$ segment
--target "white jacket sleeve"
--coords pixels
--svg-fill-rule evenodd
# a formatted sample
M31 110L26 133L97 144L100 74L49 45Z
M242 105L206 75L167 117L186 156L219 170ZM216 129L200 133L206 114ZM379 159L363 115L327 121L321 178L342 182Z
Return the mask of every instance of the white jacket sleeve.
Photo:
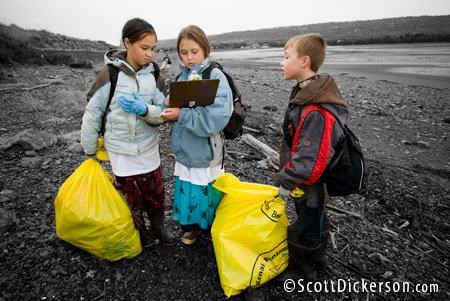
M97 150L97 148L99 133L101 129L103 116L107 108L106 107L109 98L110 86L109 81L108 83L99 88L92 96L87 104L83 117L81 129L81 144L86 154L94 154Z
M152 105L147 104L148 109L148 113L147 114L143 119L148 123L151 125L159 125L163 123L164 123L164 119L159 117L163 109L162 108L165 100L165 96L163 92L162 92L157 88L155 88L155 92Z

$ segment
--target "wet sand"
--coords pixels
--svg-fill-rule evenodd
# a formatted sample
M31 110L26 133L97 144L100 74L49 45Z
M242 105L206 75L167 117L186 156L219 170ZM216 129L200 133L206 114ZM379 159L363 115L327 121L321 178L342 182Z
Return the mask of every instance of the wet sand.
M319 73L326 73L332 75L346 75L357 78L364 78L375 81L384 81L415 86L421 86L437 88L450 88L450 74L449 55L450 43L423 43L425 44L378 45L334 46L329 47L324 65L320 68ZM231 50L220 50L211 52L214 58L225 65L248 68L281 70L280 64L283 58L283 48L268 48L266 49Z
M450 89L450 77L427 74L392 72L397 68L401 68L416 67L413 65L393 65L371 64L350 64L328 63L326 61L319 71L320 74L330 74L331 76L340 75L346 75L358 78L364 78L375 81L384 81L415 86L421 86L437 88L446 88ZM263 62L255 60L229 59L219 60L223 65L227 65L237 67L245 67L259 69L281 70L281 65L271 62Z
M426 74L393 72L392 69L399 68L406 68L409 66L401 65L386 65L352 64L336 64L326 64L320 69L320 73L327 73L331 75L337 75L348 74L349 76L366 78L370 80L379 80L416 86L423 86L437 88L450 88L450 77Z

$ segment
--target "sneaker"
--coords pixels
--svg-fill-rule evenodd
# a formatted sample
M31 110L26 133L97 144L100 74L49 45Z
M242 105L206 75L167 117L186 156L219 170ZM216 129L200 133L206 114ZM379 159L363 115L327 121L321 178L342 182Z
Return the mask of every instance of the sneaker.
M182 243L188 245L193 244L196 240L199 234L200 235L202 231L201 229L196 229L189 232L185 232L182 237L181 240Z

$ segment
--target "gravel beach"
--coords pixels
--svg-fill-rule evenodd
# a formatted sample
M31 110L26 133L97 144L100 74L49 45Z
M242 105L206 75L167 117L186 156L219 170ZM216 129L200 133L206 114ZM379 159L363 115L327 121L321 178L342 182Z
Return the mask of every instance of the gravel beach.
M318 274L318 282L343 280L348 283L365 280L377 283L405 283L427 285L425 292L397 292L382 290L366 292L344 290L340 292L308 292L297 290L287 293L281 284L270 282L253 291L245 291L229 300L444 300L450 297L449 267L450 249L449 233L450 197L450 89L429 87L425 85L397 83L388 79L383 73L376 80L347 71L337 71L333 77L349 105L349 125L361 140L368 165L367 189L361 193L333 199L330 205L344 211L328 210L335 242L329 244L330 268ZM37 151L18 146L0 152L0 208L15 218L13 225L0 236L0 300L178 300L227 300L221 287L211 237L203 236L192 246L177 245L172 247L157 246L153 249L145 250L133 259L110 262L99 259L59 239L55 232L54 200L60 186L86 158L80 151L76 134L80 128L84 107L82 100L95 74L95 69L72 69L61 66L10 67L4 81L0 83L1 118L0 141L4 145L15 135L27 129L36 129L59 136L74 133L73 139L58 139L57 143ZM279 152L282 118L293 82L284 81L280 71L256 64L238 65L226 60L223 64L241 90L244 104L249 108L245 126L255 130L246 132ZM275 185L276 169L260 167L259 162L266 158L239 138L228 142L228 153L224 168L242 181ZM162 163L166 184L166 223L176 234L181 234L178 224L172 219L173 171L174 160L169 148L170 125L160 126ZM170 77L179 72L175 62L165 75ZM291 221L294 217L293 205L288 203L286 212ZM438 292L432 292L431 284L437 284ZM27 90L22 88L41 87Z

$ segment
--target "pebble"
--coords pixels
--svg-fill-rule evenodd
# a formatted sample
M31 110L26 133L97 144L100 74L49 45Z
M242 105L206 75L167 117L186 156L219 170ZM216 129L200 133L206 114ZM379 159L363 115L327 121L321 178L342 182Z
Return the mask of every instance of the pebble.
M0 195L6 195L15 193L12 191L14 190L7 189L3 190L0 192Z
M33 168L37 166L37 164L43 159L40 157L24 157L21 161L21 166L25 168Z
M56 294L57 296L55 289L50 289L47 293L46 295L47 299L52 299L56 298Z
M36 151L32 150L29 150L25 152L25 155L29 157L35 157L37 155Z

